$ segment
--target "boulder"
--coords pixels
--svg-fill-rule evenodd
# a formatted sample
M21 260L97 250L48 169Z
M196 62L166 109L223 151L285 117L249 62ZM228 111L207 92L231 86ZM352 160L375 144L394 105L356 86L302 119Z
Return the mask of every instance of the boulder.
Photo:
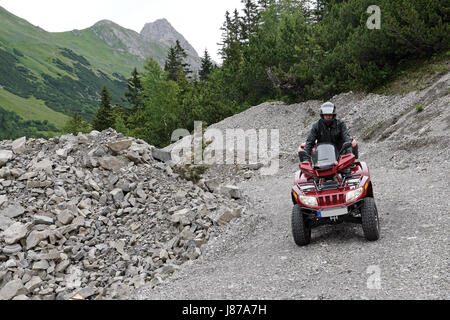
M8 217L7 217L0 213L0 230L3 231L4 231L10 227L14 222L13 220Z
M64 148L62 149L60 149L56 150L56 155L61 158L66 159L68 155L68 151L70 150Z
M14 244L12 245L7 245L3 247L3 253L7 254L8 255L13 255L21 251L22 251L22 246L19 244Z
M33 230L28 236L26 240L26 249L28 250L33 248L38 245L41 241L48 237L48 232L46 231L41 231Z
M84 134L80 133L77 136L77 142L80 144L87 144L89 142L89 138ZM91 134L93 133L92 131Z
M163 162L168 162L172 160L171 154L170 152L159 149L153 147L152 150L152 154L153 158Z
M0 150L0 167L2 167L3 166L13 158L13 152L8 150Z
M9 300L10 300L16 296L27 293L27 291L22 282L20 279L16 279L18 280L12 280L7 283L0 291L0 299Z
M220 186L222 187L220 189L222 193L229 196L234 199L240 199L242 198L242 194L240 188L236 186L232 185L231 185Z
M26 137L21 137L23 138L16 139L12 144L12 151L16 154L20 154L24 152L25 151L26 143Z
M35 289L39 287L43 283L42 279L38 276L34 276L25 284L25 288L29 291L31 292Z
M53 218L47 216L35 215L34 218L34 223L37 224L44 224L49 225L53 224L54 220Z
M42 261L35 262L32 267L32 270L47 270L50 266L47 260L40 260Z
M110 193L113 198L116 204L117 203L121 203L124 198L124 194L122 189L118 188L113 189Z
M136 164L138 164L142 162L142 159L138 152L129 150L126 155L126 156L128 159Z
M17 222L13 224L8 228L3 233L4 240L6 244L11 245L16 243L20 240L26 237L28 230L28 226L23 224L19 222Z
M126 158L121 157L109 156L105 156L99 159L99 163L101 167L107 170L113 171L115 172L127 166L129 162Z
M211 214L210 213L210 218L216 223L220 226L223 226L227 224L235 218L236 218L240 217L241 213L239 209L233 209L222 206L216 211Z
M74 217L69 210L65 210L58 213L57 217L58 221L64 225L70 224L74 218Z
M46 172L47 174L51 174L52 172L53 162L48 159L45 159L37 163L32 166L32 170L41 171L41 170Z
M125 139L127 140L123 140L111 142L107 144L107 147L117 154L124 150L127 150L131 145L133 141L132 139Z

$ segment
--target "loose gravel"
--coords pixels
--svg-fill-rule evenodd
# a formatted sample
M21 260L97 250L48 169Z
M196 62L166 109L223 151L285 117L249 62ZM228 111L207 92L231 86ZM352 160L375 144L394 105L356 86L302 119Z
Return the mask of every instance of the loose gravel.
M255 175L239 183L242 193L250 199L247 215L231 222L219 236L210 240L202 249L204 253L198 260L186 263L174 275L155 287L144 287L134 292L129 298L138 300L147 299L349 299L449 299L449 235L450 220L449 199L450 137L449 94L450 74L446 74L432 86L421 91L398 96L365 95L351 92L334 97L331 101L337 104L339 116L346 121L353 136L359 141L360 159L368 164L373 182L375 198L380 217L381 239L371 243L365 239L360 225L344 224L313 229L311 245L297 248L292 238L290 220L292 205L290 193L297 165L296 152L299 144L304 142L311 126L317 119L321 100L289 105L279 102L262 104L212 126L219 129L234 128L278 128L280 132L281 156L280 169L276 175L268 176ZM417 112L416 105L423 105L423 112Z

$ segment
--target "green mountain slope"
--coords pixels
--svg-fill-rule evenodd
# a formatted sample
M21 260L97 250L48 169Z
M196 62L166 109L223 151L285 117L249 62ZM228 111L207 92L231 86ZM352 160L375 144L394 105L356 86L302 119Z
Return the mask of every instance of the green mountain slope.
M168 50L167 44L147 41L138 33L124 28L110 21L103 20L88 29L56 33L51 33L33 25L0 7L0 108L15 113L23 119L46 119L60 130L67 117L77 112L86 119L92 119L96 112L102 87L106 85L112 97L112 103L120 103L126 89L126 81L134 67L141 69L147 56L151 56L162 65Z

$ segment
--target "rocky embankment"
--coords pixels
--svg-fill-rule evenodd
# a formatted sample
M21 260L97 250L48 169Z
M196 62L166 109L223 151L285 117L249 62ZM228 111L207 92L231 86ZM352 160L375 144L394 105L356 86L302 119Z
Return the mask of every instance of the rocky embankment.
M232 186L222 185L215 180L193 183L180 176L178 168L172 164L166 154L141 140L125 137L111 129L103 132L94 131L89 134L67 135L48 140L22 138L15 141L0 141L0 299L117 299L128 295L130 291L145 285L153 286L167 278L186 261L197 259L202 253L202 246L232 220L240 217L245 211L239 190Z

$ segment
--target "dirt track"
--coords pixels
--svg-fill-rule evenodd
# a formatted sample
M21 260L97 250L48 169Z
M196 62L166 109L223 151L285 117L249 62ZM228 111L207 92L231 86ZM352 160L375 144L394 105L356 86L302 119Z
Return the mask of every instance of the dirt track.
M439 194L450 194L449 183L440 177L444 168L423 171L419 169L391 170L381 167L371 169L375 195L380 217L381 239L376 242L366 242L360 225L346 224L334 226L323 226L313 230L312 243L306 247L296 247L291 234L290 216L292 208L289 194L295 168L294 164L291 168L284 168L283 173L277 176L252 179L241 186L255 204L247 220L233 224L227 232L208 247L203 258L191 265L185 265L181 272L165 283L152 289L144 289L132 299L367 299L449 299L448 251L449 247L448 233L450 220L447 199ZM437 201L431 208L428 204L431 200ZM380 274L380 282L376 282L376 275Z
M448 108L448 92L449 74L440 83L429 90L400 97L360 96L349 94L340 95L335 99L342 107L341 112L357 137L369 138L371 142L360 139L360 158L368 164L371 174L380 218L381 238L378 242L369 242L364 239L361 225L343 224L335 226L323 226L313 230L311 244L306 247L297 247L292 239L290 219L292 208L290 192L297 167L295 156L282 159L282 167L276 176L257 176L240 184L253 205L244 216L229 225L225 233L202 248L204 253L198 261L184 265L180 271L155 288L143 288L132 295L130 299L450 299L449 255L450 205L448 196L450 192L449 179L450 155L449 118L442 116ZM319 102L311 102L298 106L274 105L253 110L226 120L221 126L238 127L241 122L250 127L280 127L282 150L294 155L297 146L306 136L310 123L306 112L301 116L294 110L315 106ZM424 103L424 114L415 114L414 107L419 102ZM304 130L292 130L304 123ZM368 110L362 114L353 110Z

